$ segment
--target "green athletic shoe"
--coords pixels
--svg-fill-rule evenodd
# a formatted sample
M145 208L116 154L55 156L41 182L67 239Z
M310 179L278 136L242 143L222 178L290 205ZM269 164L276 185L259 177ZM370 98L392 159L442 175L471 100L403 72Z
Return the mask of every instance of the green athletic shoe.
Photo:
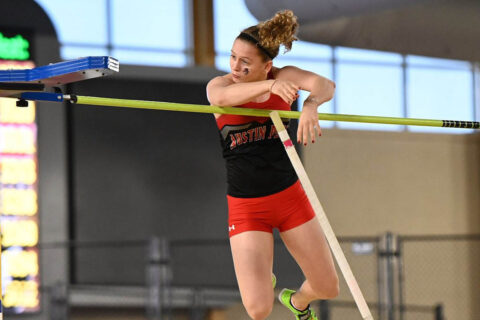
M274 290L276 286L276 280L277 282L275 274L272 273L272 278L271 276L272 280L272 285Z
M310 307L310 304L305 310L301 311L299 310L294 307L291 302L291 296L296 292L293 290L287 289L283 289L280 293L278 297L279 301L285 306L295 315L296 319L297 320L318 320L318 319L315 313Z

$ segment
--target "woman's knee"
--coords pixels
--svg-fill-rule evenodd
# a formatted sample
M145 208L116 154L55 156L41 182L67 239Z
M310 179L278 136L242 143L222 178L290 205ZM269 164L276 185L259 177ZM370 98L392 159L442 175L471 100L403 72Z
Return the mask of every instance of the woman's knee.
M312 282L310 283L311 287L317 296L321 298L322 299L331 299L336 298L339 294L339 279L337 275L333 273L333 275L322 281L316 282Z
M335 275L329 282L326 289L325 296L326 294L326 299L331 299L336 298L339 294L340 289L339 286L339 281L338 276Z
M265 319L269 316L272 311L273 307L273 299L267 301L262 299L262 300L253 301L249 303L244 303L245 308L249 316L254 320L261 320Z

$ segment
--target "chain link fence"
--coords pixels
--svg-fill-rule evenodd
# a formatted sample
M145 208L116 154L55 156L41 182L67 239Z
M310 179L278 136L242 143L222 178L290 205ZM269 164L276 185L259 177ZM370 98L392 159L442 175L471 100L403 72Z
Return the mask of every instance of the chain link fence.
M399 237L399 246L401 261L399 276L402 284L400 300L405 304L422 304L426 305L443 304L445 320L480 320L480 274L479 270L480 258L480 235L453 235L451 236L407 236ZM403 312L400 315L399 320L415 320L408 312Z
M414 299L406 300L401 299L404 295L405 286L402 286L400 268L402 264L402 253L399 249L399 244L395 242L401 238L388 233L378 237L339 237L339 241L364 296L369 306L374 319L383 320L444 320L442 300L419 301ZM340 270L337 270L340 278L340 296L332 301L322 301L316 305L320 320L360 319L359 311L341 274ZM416 272L415 266L412 270ZM428 264L423 268L428 268Z

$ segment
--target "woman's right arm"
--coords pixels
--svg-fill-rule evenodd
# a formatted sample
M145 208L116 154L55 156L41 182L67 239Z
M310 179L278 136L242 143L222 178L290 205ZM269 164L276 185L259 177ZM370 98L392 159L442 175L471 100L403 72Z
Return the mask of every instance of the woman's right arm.
M246 103L263 94L270 92L274 80L268 80L240 83L235 83L224 76L219 76L209 81L207 88L207 97L211 105L222 106L234 106Z

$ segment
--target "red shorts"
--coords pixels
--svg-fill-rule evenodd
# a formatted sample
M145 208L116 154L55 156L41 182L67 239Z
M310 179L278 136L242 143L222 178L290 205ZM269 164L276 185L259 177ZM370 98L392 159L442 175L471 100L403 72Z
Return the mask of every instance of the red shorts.
M272 233L274 228L278 228L280 232L286 231L308 222L315 217L315 213L299 181L284 190L274 194L262 197L248 198L238 198L227 195L229 211L229 237L247 231L263 231Z

